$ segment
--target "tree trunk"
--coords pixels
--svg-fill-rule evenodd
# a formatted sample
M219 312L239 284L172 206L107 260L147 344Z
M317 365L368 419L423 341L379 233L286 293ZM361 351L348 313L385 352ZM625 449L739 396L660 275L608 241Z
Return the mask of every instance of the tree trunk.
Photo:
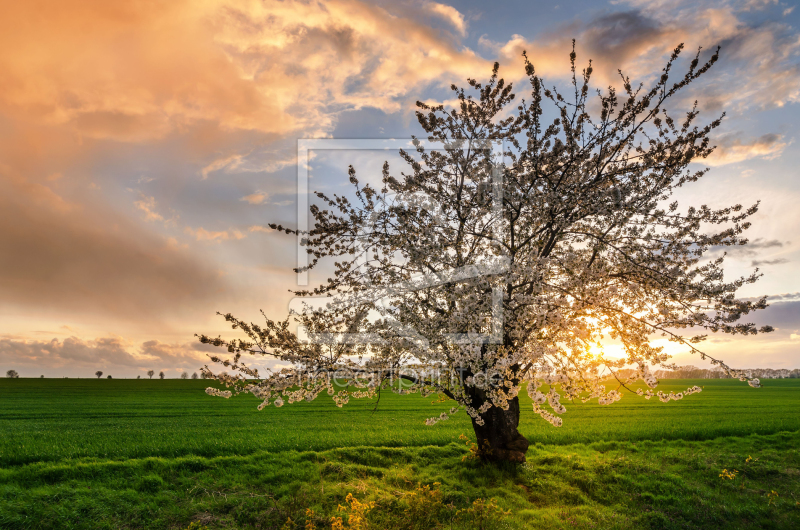
M484 422L483 426L476 424L475 420L472 421L477 440L480 455L483 460L497 462L503 461L525 463L526 459L525 454L529 446L529 442L517 429L519 424L520 412L519 399L516 397L509 401L509 407L507 411L494 406L481 416Z

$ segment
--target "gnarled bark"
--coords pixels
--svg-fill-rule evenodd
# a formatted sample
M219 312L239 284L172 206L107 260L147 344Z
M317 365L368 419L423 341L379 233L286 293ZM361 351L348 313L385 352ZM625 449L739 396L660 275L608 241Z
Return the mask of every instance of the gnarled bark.
M473 428L477 438L477 442L482 460L497 462L506 461L524 463L526 459L525 454L529 446L529 442L518 430L520 411L519 399L516 397L509 401L509 407L507 411L493 406L480 417L484 420L484 425L478 425L473 418Z

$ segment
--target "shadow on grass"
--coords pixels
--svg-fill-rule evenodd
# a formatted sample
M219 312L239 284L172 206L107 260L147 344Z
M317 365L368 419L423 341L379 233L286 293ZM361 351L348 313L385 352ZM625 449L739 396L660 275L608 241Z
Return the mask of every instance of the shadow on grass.
M39 463L0 470L0 528L185 528L193 521L211 528L331 528L339 517L344 528L406 529L459 528L621 528L800 528L800 508L796 493L800 484L800 433L780 433L766 436L729 437L697 442L683 441L601 442L584 445L531 445L526 465L493 466L466 459L467 447L454 443L439 447L352 447L316 452L263 452L243 456L158 458L111 460L92 458Z

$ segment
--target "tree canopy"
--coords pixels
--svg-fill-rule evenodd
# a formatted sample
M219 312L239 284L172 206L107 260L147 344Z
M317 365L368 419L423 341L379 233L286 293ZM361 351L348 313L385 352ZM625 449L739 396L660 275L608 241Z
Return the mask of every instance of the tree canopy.
M246 338L199 337L201 341L226 348L232 358L210 357L237 373L214 374L206 365L204 375L216 377L233 391L207 390L227 398L234 392L249 392L263 400L259 407L312 399L325 392L341 407L351 398L377 396L381 391L437 393L453 407L428 421L431 425L463 409L470 417L486 458L522 461L529 442L516 430L519 419L519 393L525 384L536 413L555 426L562 425L563 399L614 403L633 382L646 383L634 393L667 402L701 390L695 386L682 393L657 393L653 367L669 367L669 355L652 341L663 337L756 387L759 383L699 349L708 332L749 335L772 330L742 321L742 317L766 306L766 299L738 299L736 290L759 279L759 272L731 280L723 278L725 254L709 256L709 251L748 243L743 234L759 204L714 209L705 205L682 207L672 198L675 191L702 178L709 169L689 166L702 161L714 150L709 137L723 117L699 126L697 103L678 118L666 103L710 68L718 60L719 48L703 63L699 49L684 74L673 81L672 70L683 48L677 47L653 87L635 86L620 71L622 91L611 87L590 97L591 62L579 73L574 48L570 56L572 82L569 96L546 86L525 55L530 95L518 102L511 85L498 76L498 64L485 84L469 79L467 88L452 87L459 103L452 109L418 102L417 118L426 136L401 154L409 169L396 176L385 163L380 187L361 183L352 167L348 170L353 188L351 197L316 193L319 203L310 207L314 227L306 233L276 224L271 228L302 237L313 269L333 260L333 276L316 288L296 290L296 296L325 299L325 306L311 304L283 320L252 324L228 314L223 316ZM268 356L290 366L261 373L249 366L242 354ZM625 351L622 359L603 355L603 341L615 341Z

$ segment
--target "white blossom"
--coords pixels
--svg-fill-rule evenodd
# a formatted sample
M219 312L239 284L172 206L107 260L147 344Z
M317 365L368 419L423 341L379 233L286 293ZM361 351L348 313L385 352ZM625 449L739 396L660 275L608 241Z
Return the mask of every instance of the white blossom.
M223 317L246 338L230 340L202 335L200 341L227 349L231 358L210 357L235 374L204 372L235 392L249 392L262 401L258 408L311 401L325 394L340 408L353 399L375 399L383 392L441 396L449 410L424 421L431 426L463 409L479 427L496 414L512 411L525 384L535 413L554 426L562 426L567 401L615 403L625 394L668 403L702 391L697 385L679 393L655 391L659 383L650 367L668 366L669 356L655 340L663 336L757 389L761 383L697 348L707 332L750 335L772 330L741 323L740 317L766 307L766 299L735 298L738 289L759 279L757 274L725 280L724 258L707 260L709 249L748 243L744 235L759 205L718 208L683 206L673 199L676 191L705 176L689 165L714 151L708 139L720 119L698 127L696 109L675 123L666 101L718 60L716 53L703 65L696 60L682 79L668 81L666 73L650 90L636 90L625 80L624 93L601 92L595 116L588 103L590 67L574 79L575 99L569 102L545 85L525 57L531 96L518 105L509 86L494 73L487 85L470 82L475 98L457 89L460 109L449 115L442 108L420 103L419 120L428 141L412 140L413 148L401 153L408 167L402 175L384 166L378 187L360 182L353 167L347 171L354 190L347 197L317 193L310 211L315 223L308 232L271 224L274 229L302 238L310 269L329 259L334 270L326 284L294 291L299 298L324 300L324 307L309 305L279 321L252 324L228 314ZM266 356L282 367L261 373L245 364L243 355ZM610 360L596 349L610 339L623 345L624 356ZM543 123L544 104L553 104L555 122ZM231 391L207 390L210 395L230 397ZM681 49L676 50L665 71L672 66ZM630 389L641 381L646 388Z
M208 387L205 391L208 395L226 398L230 398L232 395L232 391L222 391L218 389L212 387Z

